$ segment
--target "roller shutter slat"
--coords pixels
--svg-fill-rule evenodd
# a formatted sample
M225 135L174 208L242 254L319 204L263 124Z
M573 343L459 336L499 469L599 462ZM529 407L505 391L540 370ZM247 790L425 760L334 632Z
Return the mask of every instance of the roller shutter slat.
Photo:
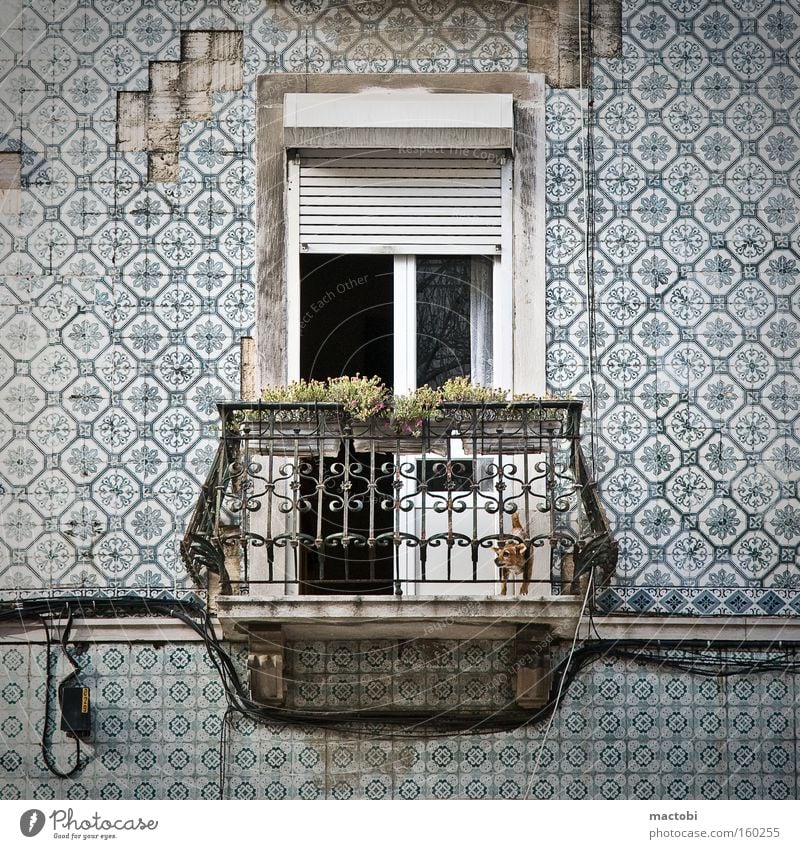
M363 158L347 157L336 159L301 155L299 189L301 250L308 252L335 251L341 253L375 250L392 253L415 252L439 252L449 246L456 252L498 253L502 233L501 184L501 165L491 159L456 157L417 158L400 156L371 155Z
M496 172L496 168L487 168L473 167L469 168L453 167L448 169L446 175L442 174L441 167L401 167L385 168L366 166L358 168L347 166L341 168L321 167L304 168L302 174L303 180L330 179L346 179L356 181L366 177L376 180L400 180L410 177L439 179L444 175L448 180L467 181L486 179L496 179L499 183L499 176Z
M495 188L465 187L459 187L453 186L445 187L428 188L398 185L385 187L379 192L375 192L375 187L351 185L347 188L347 196L344 189L334 190L329 186L301 186L301 204L304 198L324 197L344 200L348 197L357 196L374 198L378 200L383 197L408 197L467 198L472 196L496 198L498 207L500 203L501 190L499 186Z
M333 192L345 187L371 188L378 194L382 189L397 188L427 188L433 191L444 188L449 188L461 191L468 191L471 187L485 189L500 189L500 181L489 178L467 180L443 177L424 177L408 175L402 178L359 177L355 178L319 177L301 178L301 190L306 187L320 187L328 189Z
M318 214L314 208L323 208L330 214L348 214L353 208L372 207L385 207L395 212L397 207L411 209L425 209L427 214L438 214L434 211L440 209L450 213L456 206L475 210L475 214L491 213L498 206L495 198L472 197L448 197L444 203L442 197L384 197L378 198L361 196L349 198L338 198L310 196L306 197L305 206L310 214Z

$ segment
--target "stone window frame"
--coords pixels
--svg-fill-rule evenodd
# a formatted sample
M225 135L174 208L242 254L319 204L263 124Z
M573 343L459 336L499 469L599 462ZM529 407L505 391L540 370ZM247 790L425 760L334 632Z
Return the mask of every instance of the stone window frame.
M256 340L258 385L281 384L288 380L288 252L296 240L288 237L287 193L288 151L292 146L285 137L283 115L285 93L351 94L368 90L400 91L406 89L424 90L430 93L510 93L514 99L512 231L512 345L513 391L545 394L545 80L543 74L517 73L399 75L395 74L350 74L344 75L280 74L259 76L256 83ZM400 137L394 146L388 138L386 146L404 147Z

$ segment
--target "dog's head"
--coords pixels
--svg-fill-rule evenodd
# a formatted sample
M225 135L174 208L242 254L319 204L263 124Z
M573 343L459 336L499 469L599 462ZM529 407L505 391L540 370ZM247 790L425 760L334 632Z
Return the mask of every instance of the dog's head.
M498 567L508 569L515 572L522 572L525 564L526 548L525 544L510 541L497 546L493 547L495 554L495 562Z

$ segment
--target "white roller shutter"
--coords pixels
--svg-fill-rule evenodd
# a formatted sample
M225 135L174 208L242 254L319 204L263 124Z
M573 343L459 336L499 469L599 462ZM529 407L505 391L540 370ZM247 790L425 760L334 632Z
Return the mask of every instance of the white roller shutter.
M501 242L504 172L501 153L494 151L468 151L461 155L439 155L431 151L408 156L396 151L305 151L300 152L299 181L299 226L301 251L316 253L375 253L412 254L443 253L443 246L449 253L499 254Z

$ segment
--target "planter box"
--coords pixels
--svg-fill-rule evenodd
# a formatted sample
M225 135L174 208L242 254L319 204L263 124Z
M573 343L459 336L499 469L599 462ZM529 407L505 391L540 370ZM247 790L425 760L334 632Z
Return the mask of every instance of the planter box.
M257 443L259 452L282 456L316 456L320 455L334 457L338 454L342 444L340 419L338 415L329 413L292 416L286 412L281 412L273 417L269 415L243 422L240 429L242 435Z
M435 453L444 456L447 452L447 440L453 427L453 422L449 420L430 422L426 424L421 435L398 434L393 425L385 420L376 419L366 422L352 422L351 426L354 449L358 452L369 453L373 445L376 453L407 454Z
M547 451L554 438L563 435L563 423L560 419L507 417L501 415L493 419L483 419L477 422L471 421L460 421L458 427L464 452L470 456L473 452L479 455L514 454L531 454Z

